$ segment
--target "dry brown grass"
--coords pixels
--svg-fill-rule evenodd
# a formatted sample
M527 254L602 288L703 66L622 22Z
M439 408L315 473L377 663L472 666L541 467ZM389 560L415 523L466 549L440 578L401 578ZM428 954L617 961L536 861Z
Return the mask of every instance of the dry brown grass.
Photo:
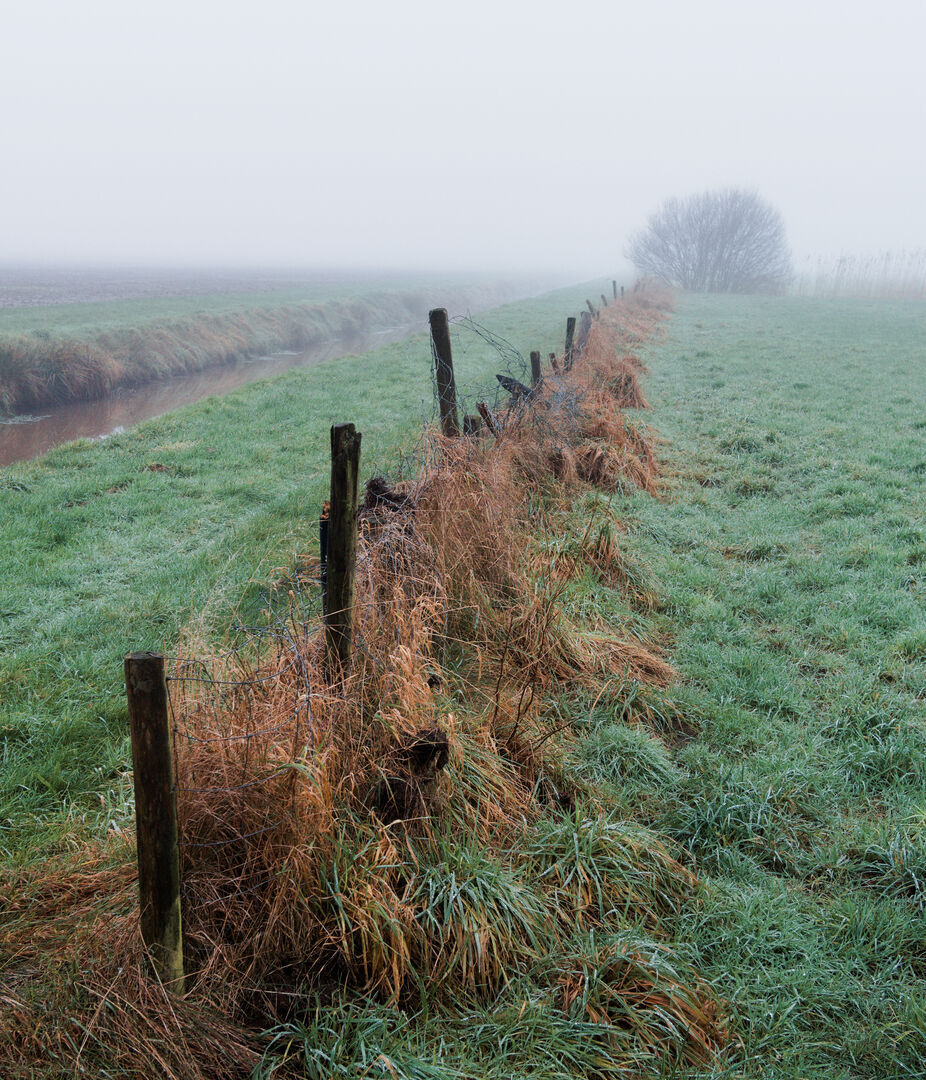
M308 989L347 985L393 1003L417 997L424 979L435 998L487 993L528 968L569 927L618 907L652 928L694 892L696 881L661 845L602 830L594 849L617 876L603 885L563 868L544 847L526 850L522 836L553 807L569 809L596 797L562 772L571 735L543 707L547 691L600 691L616 671L643 683L666 685L672 670L656 652L602 624L575 624L559 602L564 567L532 539L542 522L537 496L544 495L547 514L567 505L584 483L610 491L627 482L655 491L656 465L646 436L617 411L622 399L640 407L639 362L621 350L656 329L658 309L629 304L608 307L571 374L548 377L536 399L503 415L500 435L449 441L434 433L421 476L362 514L358 561L357 652L352 672L336 687L323 680L321 630L293 610L257 661L235 650L223 659L180 668L174 685L188 993L178 1000L142 974L142 952L134 919L131 847L110 854L106 870L99 850L10 884L22 901L3 921L12 989L6 993L5 1058L24 1073L42 1056L86 1076L103 1048L131 1075L205 1078L246 1075L259 1050L253 1032L289 1014ZM723 1036L706 987L643 990L636 959L614 956L614 995L625 994L631 1021L660 1044L660 1023L646 1012L668 1013L686 1059L698 1062ZM602 573L624 581L617 531L587 529L573 564L577 573L588 558ZM421 750L433 743L447 760L421 764ZM575 1000L575 979L564 975L564 1007ZM469 890L446 891L447 866ZM78 972L74 980L54 978L56 964ZM48 984L56 987L53 1003L40 1000ZM528 881L545 857L537 887Z

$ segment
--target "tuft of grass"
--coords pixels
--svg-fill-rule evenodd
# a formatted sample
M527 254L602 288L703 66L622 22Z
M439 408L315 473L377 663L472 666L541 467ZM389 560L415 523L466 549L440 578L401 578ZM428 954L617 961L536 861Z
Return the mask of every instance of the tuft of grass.
M542 819L525 839L524 853L541 881L554 889L555 901L560 917L566 925L597 925L615 917L629 918L651 926L658 926L662 918L676 912L682 903L694 895L697 883L692 873L677 861L661 838L636 823L618 820L603 813L589 816L578 806L573 813Z
M577 744L573 756L573 764L582 778L595 785L628 783L648 788L672 787L684 774L673 761L664 744L643 728L607 722Z

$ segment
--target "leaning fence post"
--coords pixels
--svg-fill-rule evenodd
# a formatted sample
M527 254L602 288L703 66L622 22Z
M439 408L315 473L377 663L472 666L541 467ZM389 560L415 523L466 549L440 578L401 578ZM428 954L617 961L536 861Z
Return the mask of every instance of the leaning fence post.
M608 302L606 298L604 293L601 293L602 307L602 309L608 306Z
M331 426L331 473L326 586L324 597L324 612L327 679L332 683L347 673L352 653L358 516L358 482L361 436L351 422Z
M598 312L589 299L586 299L586 304L589 312L592 317L597 317Z
M457 415L457 406L448 314L446 309L440 308L429 311L429 321L434 359L441 427L443 434L447 437L457 437L460 431Z
M501 437L501 432L496 421L485 402L478 402L476 408L491 433L498 439Z
M531 369L531 383L532 387L537 387L540 383L542 379L541 364L541 356L539 351L531 351L530 355Z
M130 721L136 817L137 853L141 935L155 973L166 986L179 993L184 993L184 975L180 891L179 845L176 790L173 765L168 695L163 654L138 652L125 656L124 671Z
M573 359L573 347L576 322L576 317L568 317L566 324L566 331L564 355L564 366L567 371L572 367Z

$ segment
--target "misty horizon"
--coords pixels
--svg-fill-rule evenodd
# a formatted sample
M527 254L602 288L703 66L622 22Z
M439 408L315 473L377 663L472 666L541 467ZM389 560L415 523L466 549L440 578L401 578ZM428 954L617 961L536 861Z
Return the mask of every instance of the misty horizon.
M191 6L171 0L148 10L101 0L89 10L49 0L8 12L3 45L6 162L0 180L4 219L0 263L9 264L150 268L324 269L336 272L528 272L591 276L629 273L627 239L665 199L723 186L753 188L782 212L796 266L808 258L926 248L926 162L917 142L924 120L924 80L919 52L926 28L924 9L892 0L881 6L825 0L811 7L789 0L769 11L720 0L692 6L669 0L639 10L586 0L563 15L518 1L451 11L408 0L387 11L370 3L323 11L275 0L259 10L207 0Z

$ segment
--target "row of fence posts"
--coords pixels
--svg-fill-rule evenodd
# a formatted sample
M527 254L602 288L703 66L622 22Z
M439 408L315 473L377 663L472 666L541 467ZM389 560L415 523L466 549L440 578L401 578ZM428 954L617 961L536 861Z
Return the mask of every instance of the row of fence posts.
M178 815L165 658L161 653L137 652L125 656L124 672L130 722L136 814L137 854L141 935L154 973L169 989L182 994L185 988L182 934ZM349 671L352 657L359 499L359 471L361 435L351 422L331 426L331 465L330 500L320 520L320 573L325 641L325 675L330 684L340 683ZM447 310L439 307L428 312L441 431L446 438L461 436ZM576 333L576 317L567 317L563 365L568 372L585 347L593 319L601 313L586 299L587 311L582 312ZM477 402L478 417L464 416L463 435L477 434L481 421L494 436L501 434L498 422L485 402ZM532 350L530 358L532 389L542 382L541 354ZM618 282L612 281L613 298L618 299ZM556 355L549 354L554 371L558 370ZM601 293L602 306L609 304Z

